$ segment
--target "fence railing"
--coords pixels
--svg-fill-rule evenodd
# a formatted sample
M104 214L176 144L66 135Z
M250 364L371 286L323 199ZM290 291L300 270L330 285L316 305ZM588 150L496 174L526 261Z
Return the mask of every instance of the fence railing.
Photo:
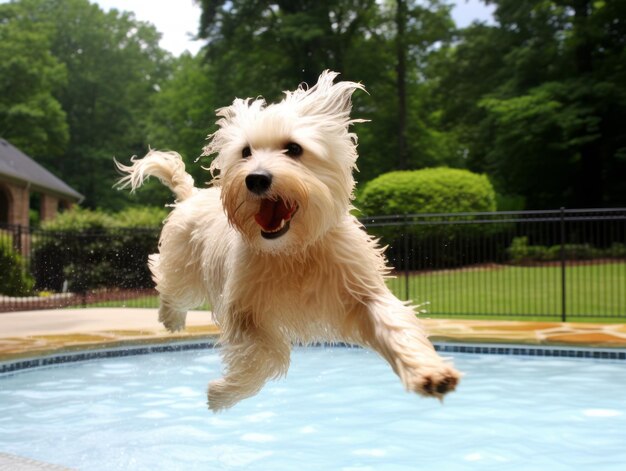
M527 211L521 212L430 214L370 217L362 220L368 231L388 246L387 253L393 276L387 283L398 297L423 305L427 317L481 317L553 320L591 320L615 322L626 321L626 208L612 209ZM59 231L55 232L17 227L0 227L0 250L21 256L21 267L33 286L21 293L11 292L0 283L0 312L75 306L121 306L154 307L158 304L147 266L147 257L157 249L158 229L116 229ZM6 278L2 256L0 252L0 277Z
M149 254L157 251L159 228L133 229L94 228L53 231L13 226L0 226L0 312L82 306L115 306L126 305L140 307L152 307L157 305L156 293L147 264Z
M389 283L395 293L418 304L428 302L426 308L430 316L464 316L533 318L563 320L626 320L626 209L560 210L513 212L437 214L369 218L364 221L369 231L390 244L387 254L397 277Z

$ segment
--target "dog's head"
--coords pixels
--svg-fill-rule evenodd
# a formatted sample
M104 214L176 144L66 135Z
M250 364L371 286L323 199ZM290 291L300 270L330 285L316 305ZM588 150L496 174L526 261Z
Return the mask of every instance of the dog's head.
M358 121L350 118L352 92L364 86L353 82L333 82L338 73L326 71L320 76L316 85L310 88L302 86L292 92L286 92L283 101L268 105L261 99L235 100L231 106L218 110L218 131L210 136L210 143L204 148L204 155L218 154L210 166L214 185L222 187L222 202L230 222L245 238L248 243L260 251L269 252L298 251L319 239L345 217L350 209L354 185L352 173L356 166L356 135L348 131L350 124Z

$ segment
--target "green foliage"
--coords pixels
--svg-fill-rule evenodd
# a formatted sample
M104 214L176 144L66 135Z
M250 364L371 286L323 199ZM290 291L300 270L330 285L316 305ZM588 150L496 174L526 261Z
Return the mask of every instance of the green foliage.
M202 11L198 36L208 40L207 57L215 69L215 80L225 106L236 96L242 97L263 95L271 101L280 95L280 90L290 89L300 82L313 84L322 70L328 68L346 73L346 63L353 50L356 38L362 38L367 31L375 32L373 28L378 22L378 8L374 0L343 0L287 2L236 0L199 0Z
M513 264L526 264L540 262L551 262L563 259L568 260L589 260L603 258L622 258L626 257L626 245L618 243L614 243L610 246L606 248L598 248L588 244L568 244L548 246L538 245L529 245L529 241L527 236L513 238L507 252Z
M498 211L523 211L525 208L525 199L523 196L511 194L504 194L496 193L496 206Z
M146 121L151 109L151 98L168 75L170 57L158 45L159 35L153 26L136 20L132 14L115 10L106 13L87 0L18 0L0 7L0 133L26 152L85 196L84 204L88 207L120 208L128 203L127 193L110 191L117 177L112 161L114 156L122 159L146 152Z
M439 119L438 105L429 99L432 86L424 80L426 64L435 50L452 40L454 28L449 12L450 7L439 0L426 2L406 1L406 15L402 38L398 37L395 2L377 2L373 0L343 0L290 2L201 0L203 11L199 34L208 40L206 61L209 65L215 90L219 90L218 105L229 105L233 97L263 96L270 100L278 99L280 90L292 89L301 82L313 85L324 68L340 71L342 80L362 81L369 93L355 93L353 116L372 121L358 127L360 181L368 181L382 173L399 168L417 168L442 165L463 166L453 134L437 128ZM405 51L406 63L402 75L406 78L407 88L404 100L407 116L401 120L399 112L397 51L400 43ZM399 132L405 135L407 157L399 159ZM400 120L405 124L401 131Z
M367 183L355 205L367 216L478 212L495 210L495 192L488 179L485 175L474 174L466 170L445 168L434 168L414 171L397 171L382 175ZM478 244L486 237L506 228L499 224L489 225L470 224L472 216L465 215L454 218L455 221L464 220L464 224L437 224L443 219L439 216L430 217L426 219L408 220L406 224L397 224L368 228L368 232L382 240L382 244L397 247L395 251L388 252L388 257L394 266L405 266L407 262L402 260L405 256L399 248L404 246L404 237L408 236L413 249L421 253L427 253L432 267L451 267L467 263L462 250L469 250L470 244ZM431 248L443 244L444 250L433 250Z
M218 107L212 68L199 56L193 57L186 53L173 62L173 71L168 80L163 83L159 92L152 97L152 105L147 124L147 140L152 148L174 150L180 154L185 162L187 171L194 177L197 186L203 186L210 178L209 172L201 167L208 167L209 163L205 158L197 161L202 152L202 148L216 118L213 110ZM134 198L145 204L150 201L172 201L171 192L159 184L157 188L151 187L142 190Z
M56 218L46 221L42 225L42 229L53 231L73 231L96 230L101 230L115 226L115 218L109 214L100 210L92 210L76 207L68 211L58 214Z
M56 95L67 83L66 67L51 53L50 28L35 22L25 16L17 3L4 4L0 5L0 87L0 135L28 154L35 156L49 155L53 159L62 154L66 147L69 136L65 113Z
M495 22L456 30L450 16L450 5L440 0L383 2L372 0L304 0L297 2L197 0L203 11L198 34L208 43L200 56L183 55L175 60L158 47L159 33L150 25L137 20L132 14L115 10L106 13L88 0L15 0L0 6L0 133L86 196L85 206L117 210L134 203L160 205L172 199L167 190L153 182L135 196L110 190L117 177L111 158L126 162L131 155L143 155L149 147L179 151L200 187L210 178L196 159L215 120L214 109L230 104L233 98L264 96L269 100L280 98L280 90L293 89L300 81L312 85L321 71L328 68L341 72L341 79L363 82L369 93L355 93L353 116L371 121L358 125L360 184L393 170L450 166L487 174L499 193L500 209L530 208L626 205L626 129L626 74L624 50L626 3L622 1L568 0L488 0L495 10Z
M0 294L10 296L27 296L32 294L32 289L34 284L34 280L26 270L24 261L22 257L13 247L13 238L11 233L4 232L0 232L0 272L2 275L0 278Z
M165 208L149 207L144 207L132 206L134 207L129 207L119 212L114 215L114 227L127 228L159 228L162 224L168 213L168 212Z
M496 209L495 192L486 175L478 175L466 170L445 168L441 167L414 171L397 171L384 174L369 182L360 194L357 206L366 216L382 215L492 211Z
M110 288L139 289L153 286L147 264L148 256L156 251L160 224L168 213L165 209L146 207L130 207L117 214L108 213L77 208L63 213L56 218L43 224L44 231L35 240L35 249L32 262L38 289L60 291L67 280L69 290L81 292L105 287Z
M56 218L46 221L42 224L42 228L49 231L84 231L88 230L95 231L119 228L155 228L160 227L167 214L167 210L164 208L131 206L117 213L111 213L101 210L92 210L84 208L75 207L70 210L58 214Z
M496 21L494 25L475 24L462 31L460 41L453 47L442 47L431 65L437 80L436 94L443 110L442 126L455 131L465 149L469 168L490 174L499 193L524 196L528 208L614 206L626 204L626 189L620 176L626 174L626 130L617 124L626 121L626 72L623 67L626 24L621 20L626 14L626 3L585 0L532 0L521 2L517 0L491 0Z

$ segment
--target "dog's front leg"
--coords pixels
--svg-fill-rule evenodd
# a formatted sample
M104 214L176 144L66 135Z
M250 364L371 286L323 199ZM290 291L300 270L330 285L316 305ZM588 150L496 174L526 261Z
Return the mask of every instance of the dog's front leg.
M448 392L454 390L460 378L460 373L441 357L437 353L427 337L413 309L389 294L380 298L372 299L366 306L369 319L369 328L364 329L364 341L386 359L401 379L406 389L423 395L441 398Z
M208 400L209 408L215 412L228 408L240 401L256 394L269 379L274 379L285 375L288 369L290 360L290 344L279 331L275 331L270 328L255 326L251 321L237 322L237 327L229 326L224 326L221 340L223 360L225 364L225 374L223 378L210 382L208 392Z

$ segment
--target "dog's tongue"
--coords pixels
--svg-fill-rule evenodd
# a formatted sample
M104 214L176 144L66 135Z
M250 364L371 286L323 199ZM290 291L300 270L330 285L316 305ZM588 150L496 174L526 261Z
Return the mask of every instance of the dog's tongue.
M283 200L279 198L279 199L275 201L267 199L262 199L259 211L255 216L255 221L267 232L276 230L280 226L282 219L289 220L292 210L291 208L287 207Z

